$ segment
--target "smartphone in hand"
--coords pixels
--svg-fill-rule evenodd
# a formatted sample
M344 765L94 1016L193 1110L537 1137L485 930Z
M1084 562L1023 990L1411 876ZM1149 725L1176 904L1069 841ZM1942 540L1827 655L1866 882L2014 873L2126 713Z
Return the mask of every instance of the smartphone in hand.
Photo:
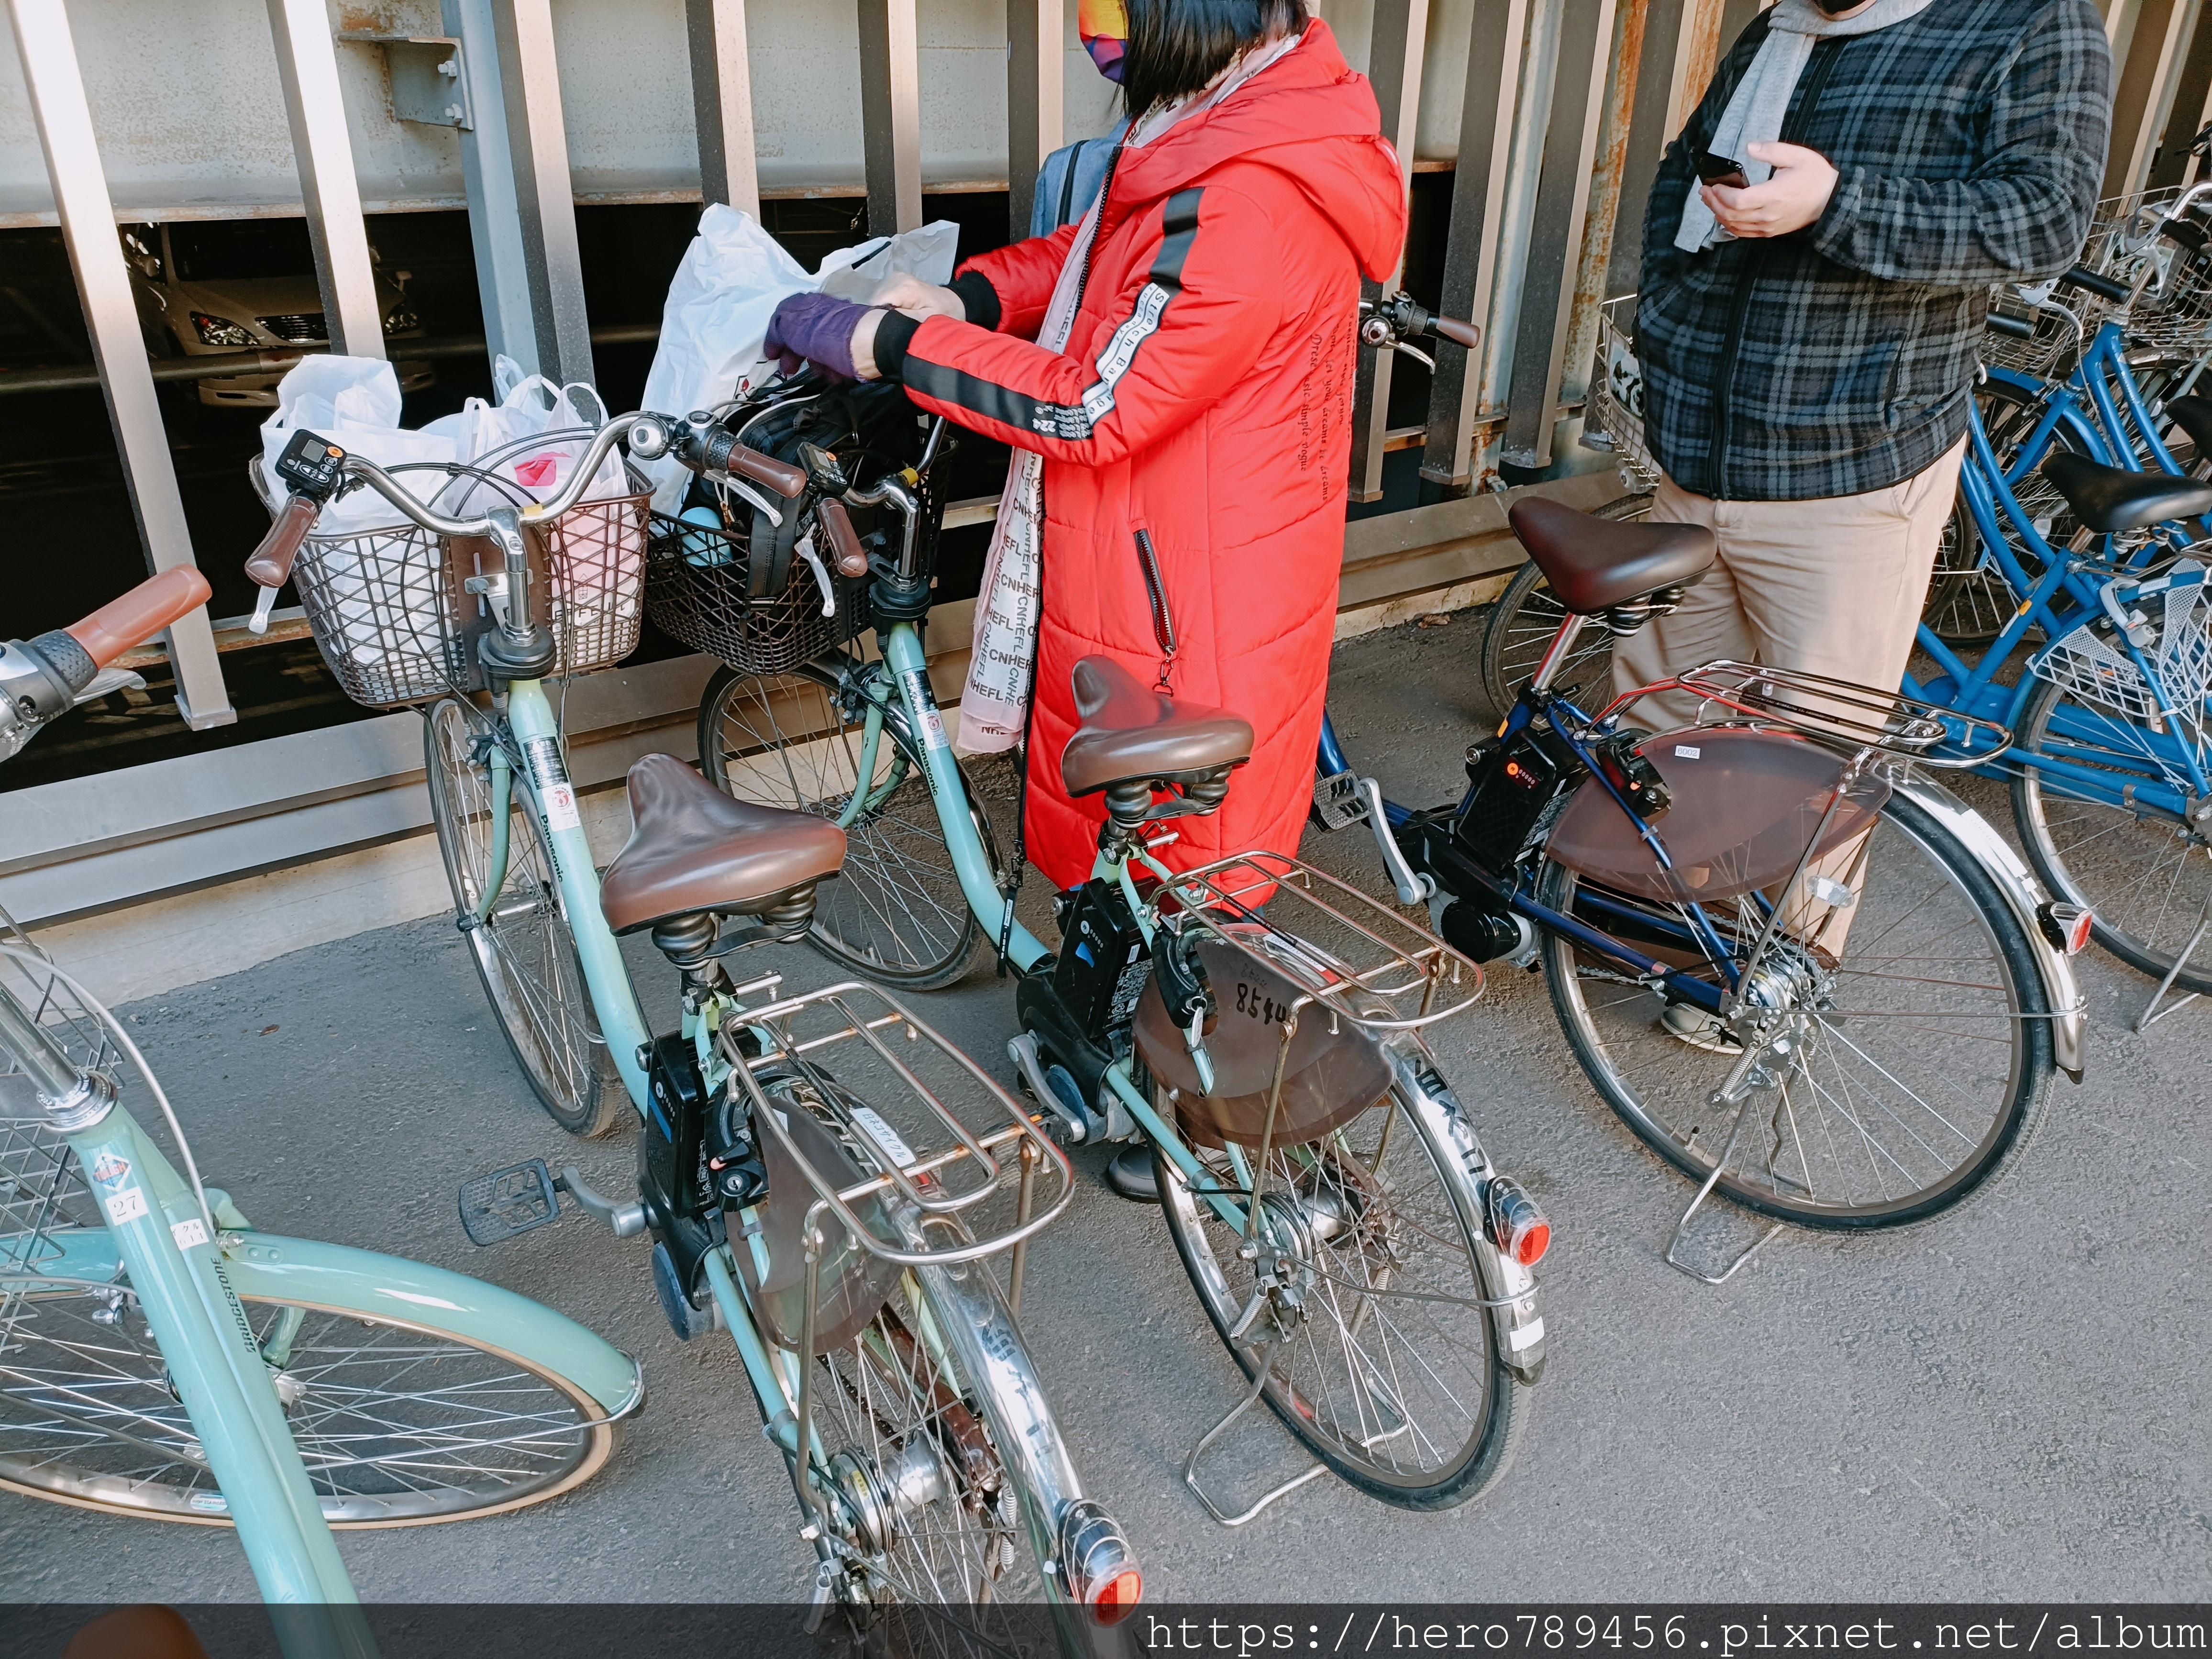
M1748 188L1749 182L1741 163L1730 158L1717 155L1710 151L1702 151L1696 163L1698 178L1705 184L1739 189Z

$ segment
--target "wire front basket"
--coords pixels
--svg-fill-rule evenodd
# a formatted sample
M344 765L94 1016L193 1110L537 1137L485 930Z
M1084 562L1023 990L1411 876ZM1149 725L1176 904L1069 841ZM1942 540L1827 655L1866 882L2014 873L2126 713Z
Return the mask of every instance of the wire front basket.
M1585 446L1613 452L1626 481L1638 492L1655 489L1662 471L1650 453L1644 423L1644 380L1632 337L1637 296L1632 294L1607 301L1599 307L1597 346L1587 395L1583 441Z
M1073 1196L1073 1166L1026 1111L967 1055L879 987L850 981L746 1010L744 1026L725 1027L721 1048L764 1136L774 1136L813 1191L816 1208L835 1217L873 1256L908 1267L972 1261L1019 1247L1059 1216ZM821 1143L793 1134L788 1115L794 1106L812 1115L834 1133L861 1173L856 1182L823 1166ZM739 1030L765 1034L761 1054L747 1055ZM741 994L776 981L740 988Z
M0 1050L0 1277L20 1273L60 1254L56 1233L102 1224L68 1141L50 1127L32 1083L4 1050ZM12 997L36 1022L61 1040L73 1062L119 1078L120 1057L100 1024L58 980L15 956L0 956L0 993ZM40 957L44 953L4 910L0 910L0 943Z
M2057 685L2077 700L2110 709L2130 720L2148 724L2179 713L2196 719L2212 682L2212 611L2200 573L2185 564L2181 568L2200 578L2165 586L2154 622L2139 608L2136 648L2157 680L2152 684L2104 617L2089 618L2058 638L2030 660L2030 672Z
M1853 751L1869 749L1946 769L1977 765L2010 745L2011 732L1999 723L1912 698L1824 676L1723 659L1620 696L1600 716L1607 719L1650 694L1681 690L1701 700L1692 725L1743 724L1793 731L1831 748Z
M366 706L392 709L483 687L476 641L494 623L487 602L463 588L469 576L496 572L501 556L486 538L446 538L403 520L306 539L294 568L294 582L319 649L348 697ZM544 568L533 556L533 604L556 640L556 678L609 667L635 650L641 627L648 484L625 466L626 493L582 501L557 520L541 526ZM494 505L528 507L538 497L502 471L526 451L586 441L594 434L580 428L538 434L495 450L470 465L405 464L388 470L402 485L434 487L428 504L448 516L479 516ZM274 512L263 469L258 459L248 469L256 489Z
M824 614L825 596L808 562L794 556L788 578L778 593L757 597L749 594L747 535L657 513L652 515L646 587L646 610L657 628L693 649L714 656L741 673L760 676L783 673L858 635L867 628L866 580L830 576L831 611Z

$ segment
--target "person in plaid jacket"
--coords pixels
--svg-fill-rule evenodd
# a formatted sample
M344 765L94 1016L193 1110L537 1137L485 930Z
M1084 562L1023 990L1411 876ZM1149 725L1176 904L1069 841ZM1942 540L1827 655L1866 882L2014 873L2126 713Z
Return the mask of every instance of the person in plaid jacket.
M1744 30L1662 163L1649 198L1638 321L1648 444L1663 471L1650 518L1709 526L1720 544L1717 565L1678 610L1615 645L1615 682L1621 692L1717 658L1756 660L1888 690L1899 685L1956 487L1990 284L2043 279L2074 263L2087 235L2104 167L2110 122L2111 59L2101 19L2089 0L1869 0L1828 12L1809 0L1784 0ZM1646 699L1637 717L1648 725L1686 724L1693 711L1679 696ZM1698 163L1709 155L1741 162L1747 187L1700 183Z

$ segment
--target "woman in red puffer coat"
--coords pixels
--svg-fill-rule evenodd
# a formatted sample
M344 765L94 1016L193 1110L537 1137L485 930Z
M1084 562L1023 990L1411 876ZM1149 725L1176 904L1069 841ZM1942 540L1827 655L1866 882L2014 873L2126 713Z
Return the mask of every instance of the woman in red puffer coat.
M1057 761L1077 724L1070 671L1083 656L1105 654L1190 704L1219 706L1250 720L1258 741L1218 815L1182 820L1165 861L1182 868L1249 848L1295 853L1310 800L1341 561L1359 277L1383 278L1395 264L1404 237L1404 180L1367 80L1349 69L1329 30L1297 0L1128 0L1125 54L1094 33L1095 0L1085 0L1085 45L1117 65L1133 121L1091 220L967 261L947 289L909 281L878 296L898 308L830 313L842 302L811 295L786 303L777 330L800 353L844 368L806 337L848 341L855 373L899 377L915 404L1042 459L1042 593L1027 785L1027 850L1062 889L1087 878L1104 813L1101 797L1070 799ZM1079 286L1061 350L1036 343L1065 266ZM1177 647L1169 662L1139 542L1142 532L1158 559L1158 597Z

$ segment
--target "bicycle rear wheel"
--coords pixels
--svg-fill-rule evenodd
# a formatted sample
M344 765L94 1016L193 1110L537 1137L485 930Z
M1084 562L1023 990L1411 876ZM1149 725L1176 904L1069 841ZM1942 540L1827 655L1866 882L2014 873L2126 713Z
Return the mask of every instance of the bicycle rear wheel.
M1808 1227L1847 1230L1900 1226L1927 1218L1987 1189L2029 1142L2046 1101L2053 1061L2047 1002L2027 935L1992 883L1959 841L1911 799L1893 795L1869 833L1862 880L1840 963L1784 937L1768 951L1765 986L1807 1017L1802 1038L1774 1085L1752 1096L1751 1121L1718 1189L1751 1210ZM1728 1143L1735 1110L1710 1103L1741 1051L1696 1044L1662 1022L1662 998L1619 967L1548 933L1541 948L1553 1009L1580 1066L1601 1097L1647 1145L1693 1180L1706 1178ZM1682 938L1678 908L1603 891L1601 906L1584 902L1585 882L1547 860L1537 888L1540 902L1657 952ZM1748 898L1709 910L1724 944L1741 960L1764 926L1764 911Z
M1481 644L1480 672L1485 691L1500 716L1511 708L1522 688L1531 679L1567 614L1553 594L1541 570L1533 562L1524 564L1492 607ZM1551 685L1553 690L1589 714L1611 698L1612 634L1602 626L1586 627ZM1638 521L1649 516L1654 496L1647 492L1623 496L1597 509L1592 516L1612 521Z
M1036 1650L1034 1622L1018 1605L1066 1599L1066 1587L1042 1565L1054 1559L1061 1500L1080 1495L1072 1464L1014 1321L988 1267L910 1267L890 1282L888 1297L856 1334L815 1358L811 1401L812 1438L822 1460L809 1477L827 1502L844 1572L844 1614L871 1654L974 1658ZM836 1131L807 1087L781 1083L768 1091L787 1114L814 1113L824 1130ZM848 1133L841 1141L858 1169L874 1166ZM797 1356L785 1348L780 1368L787 1378L797 1371ZM1059 1494L1038 1491L1030 1472L1042 1470ZM929 1241L908 1236L907 1248L929 1248ZM796 1411L794 1388L783 1403Z
M1475 1255L1474 1230L1481 1209L1470 1177L1394 1087L1389 1101L1318 1144L1271 1151L1261 1201L1278 1238L1297 1242L1303 1304L1292 1312L1277 1297L1246 1334L1271 1336L1264 1345L1231 1337L1255 1288L1257 1267L1237 1255L1243 1237L1192 1190L1174 1164L1154 1147L1155 1174L1169 1230L1202 1306L1248 1380L1272 1364L1262 1397L1287 1430L1335 1474L1366 1494L1401 1509L1436 1511L1472 1499L1504 1474L1528 1413L1526 1389L1503 1361ZM1226 1153L1196 1154L1224 1188L1243 1186ZM1156 1105L1172 1121L1173 1104L1156 1088Z
M848 830L848 851L842 873L819 887L811 939L826 956L870 978L907 988L936 988L959 978L980 930L967 902L924 771L922 757L900 718L887 719L870 777L868 805ZM699 712L699 747L704 775L738 799L836 819L845 812L859 781L863 747L862 720L839 702L835 672L811 663L786 676L762 678L720 667L709 681ZM968 810L988 855L991 848L989 827L969 789Z
M489 755L501 738L486 716L468 703L449 697L428 710L425 732L426 772L433 818L458 915L474 921L463 931L488 1000L530 1087L553 1120L570 1133L590 1139L609 1133L623 1120L626 1092L598 1022L573 936L536 817L517 767L507 809L506 867L497 896L481 921L473 921L490 880L497 830Z
M240 1299L327 1522L339 1529L399 1527L474 1518L539 1503L586 1481L612 1455L618 1431L581 1386L541 1366L432 1327L247 1297ZM127 1285L51 1286L35 1293L0 1291L0 1488L122 1516L211 1524L231 1523L190 1418L172 1389L166 1364Z
M2161 732L2075 697L2053 683L2039 680L2024 707L2014 740L2017 748L2039 760L2087 770L2086 778L2031 762L2015 773L2010 782L2016 827L2037 874L2055 896L2090 908L2095 917L2092 935L2101 946L2143 973L2163 978L2202 921L2212 900L2212 841L2175 813L2140 799L2146 788L2193 799L2185 763L2191 757L2203 774L2212 776L2212 749L2203 702ZM2212 994L2212 951L2176 975L2177 987Z

